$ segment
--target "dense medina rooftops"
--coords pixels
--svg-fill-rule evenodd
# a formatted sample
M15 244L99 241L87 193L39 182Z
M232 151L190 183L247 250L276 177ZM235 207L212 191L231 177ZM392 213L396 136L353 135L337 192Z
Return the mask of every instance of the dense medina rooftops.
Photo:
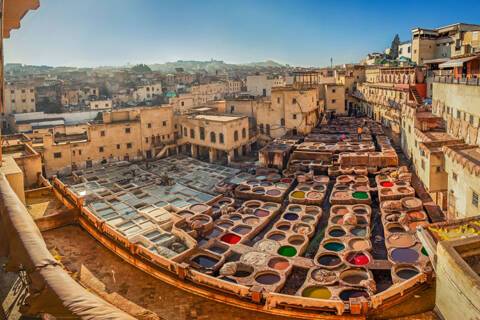
M315 142L321 147L304 149L305 143L291 141L290 148L295 152L284 171L258 167L254 175L231 168L202 162L188 157L177 156L151 162L135 163L121 162L75 172L72 176L63 179L69 194L80 201L84 218L112 239L136 245L133 252L175 272L188 267L193 281L207 283L213 288L226 290L241 296L258 287L264 292L281 294L284 300L310 298L340 310L357 298L369 300L373 297L397 289L398 285L411 286L424 281L430 272L429 261L415 233L416 227L428 224L428 218L410 183L410 175L406 169L396 167L389 141L372 122L364 135L366 149L361 151L362 142L332 142L337 126L351 132L356 125L334 123L324 136L329 139ZM325 138L319 134L310 136L308 141ZM280 155L289 158L291 151ZM317 166L318 155L323 158ZM310 300L300 300L308 305Z

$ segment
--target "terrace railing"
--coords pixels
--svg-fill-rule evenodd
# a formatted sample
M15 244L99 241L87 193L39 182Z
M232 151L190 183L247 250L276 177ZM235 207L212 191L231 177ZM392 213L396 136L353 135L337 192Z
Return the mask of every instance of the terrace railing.
M456 84L480 86L480 78L478 77L464 77L460 78L449 75L445 76L435 76L433 80L433 81L437 83Z

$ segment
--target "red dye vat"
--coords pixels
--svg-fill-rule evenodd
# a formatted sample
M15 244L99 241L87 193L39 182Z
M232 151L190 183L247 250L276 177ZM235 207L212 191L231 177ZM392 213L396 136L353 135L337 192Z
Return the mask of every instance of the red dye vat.
M284 183L290 183L293 181L289 178L282 178L280 181Z
M221 241L222 241L229 244L234 244L238 243L241 239L241 237L237 235L228 233L221 237Z
M384 187L393 187L394 185L393 183L389 181L384 181L386 182L381 182L381 186Z
M360 266L366 265L370 262L369 257L361 253L358 253L353 255L348 258L348 262L352 264Z

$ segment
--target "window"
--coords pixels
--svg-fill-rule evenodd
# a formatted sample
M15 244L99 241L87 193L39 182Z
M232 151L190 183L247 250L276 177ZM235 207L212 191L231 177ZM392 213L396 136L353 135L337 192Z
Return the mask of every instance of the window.
M281 126L285 126L285 119L283 118L280 119L280 124Z
M131 128L125 128L125 133L129 134L131 132Z
M78 152L79 155L82 155L82 150L79 149Z
M14 103L15 103L15 99L12 99L11 102Z
M292 100L292 104L296 104L297 102L296 98L293 98Z
M436 166L436 173L438 173L442 172L442 168L440 166Z
M332 101L332 104L334 104L336 103L336 99L332 99L331 103Z
M335 93L336 91L336 89L332 89L332 93Z
M264 131L264 125L262 124L259 125L260 129L260 131L263 135Z
M100 132L100 136L103 136L101 137L105 136L105 131L103 130L101 131Z
M292 114L292 116L294 120L297 119L297 115L296 114Z
M205 129L204 127L200 127L200 140L205 140Z
M53 154L55 156L53 157L57 159L62 157L62 156L61 152L57 152Z
M472 126L474 122L474 116L472 115L469 116L469 121Z
M22 103L26 103L26 99L22 99Z
M479 197L477 193L473 191L472 192L472 205L478 208Z
M411 125L408 126L409 133L411 133Z
M130 149L132 148L132 143L127 143L127 148Z
M223 133L220 133L219 136L219 141L222 145L224 142L224 137Z
M421 163L421 167L424 171L425 169L425 162L422 158Z
M194 129L190 129L190 136L193 140L195 137L195 133Z
M147 128L151 128L152 126L151 122L150 124L149 122L147 125Z
M270 135L270 124L267 124L266 127L266 134L269 135Z
M162 124L165 128L167 125L167 121L163 121Z
M280 97L277 97L277 103L280 104Z
M452 179L455 181L457 181L458 176L456 175L458 174L454 173L452 175Z
M238 141L238 132L236 129L234 132L234 141Z
M22 89L21 92L24 93L26 92L25 89Z
M99 151L100 153L104 152L104 148L102 145L100 148L99 146Z
M116 147L118 149L120 149L120 144L117 144Z
M216 143L216 136L215 132L210 132L210 139L212 143Z
M457 119L460 119L461 113L458 109L457 112Z
M186 126L183 130L184 136L187 136L188 134L188 132Z
M33 99L31 99L32 104L35 100Z
M246 138L246 130L244 127L242 130L242 138Z
M146 136L145 141L148 145L149 140L148 136L147 138Z

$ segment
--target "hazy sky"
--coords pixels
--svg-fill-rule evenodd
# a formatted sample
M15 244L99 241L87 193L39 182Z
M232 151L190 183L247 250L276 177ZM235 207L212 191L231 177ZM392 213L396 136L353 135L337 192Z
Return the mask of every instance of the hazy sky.
M29 12L23 20L21 29L12 32L10 39L5 41L5 61L18 63L75 66L121 65L128 63L160 63L179 60L202 60L217 59L232 63L241 63L271 59L280 62L294 65L315 66L328 65L332 56L335 64L359 61L368 52L381 50L388 46L397 32L403 41L410 38L410 30L417 26L432 28L457 22L480 23L480 1L408 0L399 1L361 0L326 1L320 0L79 0L40 0L41 5L38 10Z

